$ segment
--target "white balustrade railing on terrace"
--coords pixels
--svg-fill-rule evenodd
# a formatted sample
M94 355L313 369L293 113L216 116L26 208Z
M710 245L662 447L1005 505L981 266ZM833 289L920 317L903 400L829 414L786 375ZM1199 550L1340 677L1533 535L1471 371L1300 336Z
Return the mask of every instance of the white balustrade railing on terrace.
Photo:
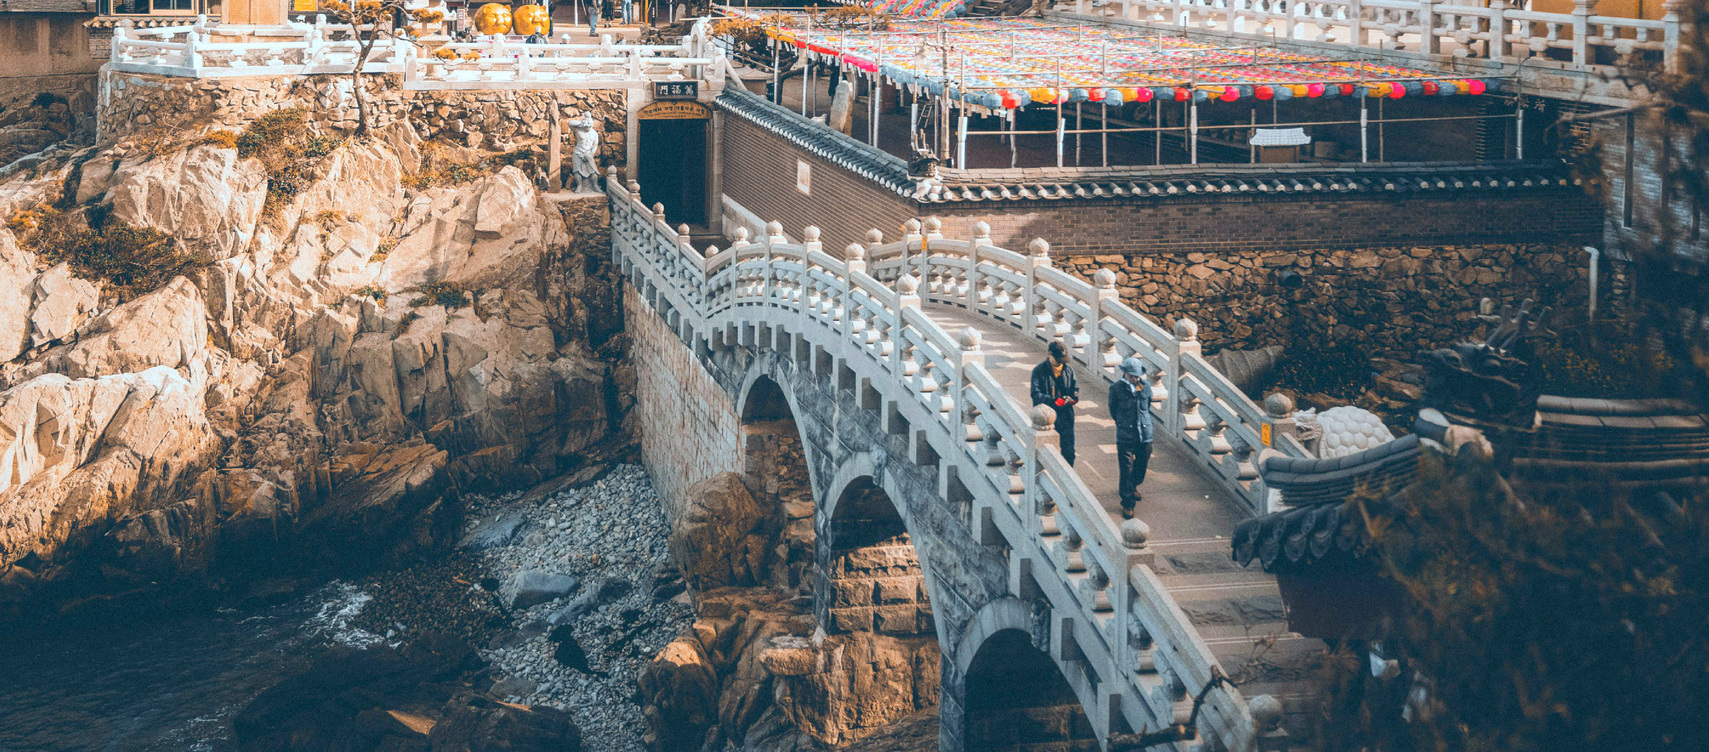
M704 21L678 45L615 44L609 36L594 44L523 44L494 35L477 42L441 44L434 48L449 54L438 56L407 40L385 38L377 41L363 70L367 73L402 73L405 88L546 88L555 84L587 88L630 86L649 81L705 80L716 93L729 69L721 51L708 40ZM199 15L193 24L136 30L128 21L113 30L110 67L116 71L199 78L269 75L349 74L361 52L347 25L332 23L317 15L313 23L290 23L278 26L240 26L212 24Z
M1685 0L1666 0L1662 19L1641 19L1595 15L1596 0L1577 0L1571 13L1554 13L1525 10L1523 1L1489 0L1104 0L1059 0L1055 10L1199 30L1210 30L1254 35L1269 38L1334 43L1369 49L1396 49L1404 42L1410 52L1511 63L1555 50L1566 51L1554 65L1580 69L1613 64L1626 55L1650 56L1672 70L1677 63L1682 23L1679 11Z
M1229 489L1257 507L1266 494L1254 466L1264 413L1200 356L1192 322L1177 324L1175 336L1120 302L1108 270L1091 285L1052 266L1042 240L1024 254L992 246L985 227L969 240L944 239L935 220L910 223L902 241L885 243L876 229L839 259L822 251L816 228L806 228L799 244L788 242L776 222L754 243L741 229L730 248L696 251L685 228L671 229L660 206L646 208L635 182L624 188L614 170L607 179L614 257L625 275L664 321L700 352L771 339L778 329L795 335L792 357L823 377L830 368L825 357L880 388L913 432L921 432L943 462L951 462L974 499L971 529L987 544L998 534L1011 545L1011 566L1027 560L1067 639L1064 673L1102 735L1118 712L1135 728L1173 724L1181 698L1194 696L1221 671L1216 658L1152 570L1146 525L1136 520L1119 527L1058 451L1049 408L1030 409L1011 397L986 368L977 330L949 333L920 309L923 302L955 305L1014 325L1037 340L1067 339L1079 360L1111 380L1121 359L1132 354L1149 363L1160 435L1176 437L1217 472ZM1198 729L1231 751L1252 749L1254 722L1240 691L1226 684L1211 690ZM1297 443L1282 452L1301 455Z

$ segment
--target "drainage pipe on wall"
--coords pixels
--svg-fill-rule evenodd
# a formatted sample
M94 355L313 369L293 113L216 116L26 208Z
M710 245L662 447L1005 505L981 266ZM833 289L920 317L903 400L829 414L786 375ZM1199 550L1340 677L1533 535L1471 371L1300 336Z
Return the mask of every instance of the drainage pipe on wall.
M1600 249L1586 245L1583 249L1589 254L1588 280L1589 284L1588 316L1587 321L1594 321L1597 306L1598 272Z

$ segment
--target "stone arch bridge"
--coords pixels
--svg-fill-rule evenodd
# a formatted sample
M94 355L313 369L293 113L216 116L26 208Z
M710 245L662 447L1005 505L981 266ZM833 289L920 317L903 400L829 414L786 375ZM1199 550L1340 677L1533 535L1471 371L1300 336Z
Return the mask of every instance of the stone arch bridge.
M1193 322L1181 321L1172 333L1119 302L1109 271L1089 284L1052 266L1043 240L1024 253L993 247L987 237L944 239L935 220L909 222L902 240L886 243L877 230L839 256L825 253L812 226L791 243L774 222L764 237L701 250L613 173L608 178L614 261L629 283L624 293L642 401L644 455L666 500L720 471L741 471L761 425L794 425L813 500L814 608L822 629L936 637L941 650L940 749L1095 749L1119 734L1152 731L1186 721L1201 690L1211 683L1189 744L1205 750L1287 749L1303 742L1304 661L1323 645L1287 632L1274 578L1232 565L1228 540L1235 522L1275 506L1255 469L1260 452L1306 453L1290 436L1265 447L1270 417L1200 357ZM1130 354L1148 362L1160 435L1138 520L1123 523L1115 510L1114 427L1101 403L1117 364ZM1028 408L1028 373L1051 338L1069 342L1082 387L1078 468L1062 459L1049 410Z

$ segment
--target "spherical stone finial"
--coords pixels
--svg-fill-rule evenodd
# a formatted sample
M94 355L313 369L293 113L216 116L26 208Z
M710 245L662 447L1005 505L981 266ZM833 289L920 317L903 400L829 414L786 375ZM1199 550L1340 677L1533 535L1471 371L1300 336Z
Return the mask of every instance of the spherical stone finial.
M606 174L608 178L616 177L617 173L617 169L614 165L612 166L608 166L606 170Z
M783 232L783 228L780 222L774 221L766 223L765 229L768 236L775 237L782 236Z
M1036 238L1030 242L1028 246L1032 256L1037 257L1048 257L1050 248L1049 243L1041 238Z
M941 231L942 221L934 216L926 219L923 225L925 232L929 234L939 233Z
M658 202L653 205L652 210L655 216L662 218L665 216L665 208L662 202Z
M896 280L896 287L899 292L905 295L911 295L915 293L918 288L919 280L912 275L903 275Z
M633 194L638 194L640 190L640 186L637 180L630 180L627 184L629 192Z
M863 246L855 243L851 243L845 247L845 260L850 261L863 261L865 258L865 250Z
M1275 729L1280 725L1283 713L1283 707L1279 700L1273 696L1266 694L1251 698L1247 703L1255 725L1260 733L1266 733Z
M709 245L705 252L705 257L710 258L720 252L719 248L715 245Z
M912 234L916 234L920 231L921 225L920 221L918 219L910 218L904 223L904 227L907 233Z
M1094 283L1097 288L1101 290L1111 290L1115 287L1117 278L1114 272L1106 268L1100 268L1094 275Z
M984 221L978 221L975 226L975 236L981 238L988 238L991 230L990 225Z
M803 240L808 243L820 241L820 229L812 225L806 225L803 230Z
M1052 430L1056 417L1056 413L1050 406L1041 404L1034 406L1031 412L1031 417L1034 428L1039 431Z
M691 234L691 228L685 223L678 225L677 231L679 235L687 236Z
M1192 341L1197 339L1199 331L1199 325L1189 318L1184 317L1177 320L1173 328L1174 333L1179 340L1186 341Z
M1295 404L1293 399L1283 392L1273 392L1265 397L1264 406L1268 415L1274 418L1285 418L1294 412Z
M868 243L879 244L883 242L883 234L878 228L873 228L868 231L865 236Z
M737 227L733 233L735 242L737 244L746 244L750 237L750 233L746 227Z
M1148 541L1150 533L1149 525L1138 518L1132 518L1123 521L1120 526L1120 532L1124 546L1131 549L1144 548Z
M960 332L958 338L958 343L963 351L975 351L979 350L982 342L982 333L971 327L965 327Z

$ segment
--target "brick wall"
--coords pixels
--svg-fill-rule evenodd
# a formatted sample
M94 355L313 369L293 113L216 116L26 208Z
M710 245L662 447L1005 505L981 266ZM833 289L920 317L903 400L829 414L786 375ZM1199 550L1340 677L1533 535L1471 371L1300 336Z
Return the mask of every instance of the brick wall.
M1603 205L1606 210L1602 242L1606 251L1619 258L1634 259L1657 249L1669 249L1675 258L1694 267L1709 261L1709 227L1705 227L1706 213L1702 197L1695 196L1682 185L1664 180L1664 176L1681 171L1690 150L1689 136L1678 125L1670 127L1659 114L1648 112L1595 120L1592 131L1604 181Z
M785 232L798 239L801 228L810 224L820 227L825 248L838 254L848 243L863 242L868 229L879 228L891 239L899 238L903 223L921 213L917 205L796 146L756 124L737 116L727 114L723 119L723 192L763 220L785 222ZM811 171L810 193L804 194L796 188L797 161L807 162Z
M1134 199L919 204L816 156L745 118L726 116L724 144L724 193L764 221L781 221L792 238L808 223L820 227L826 248L839 250L877 227L893 240L907 218L939 215L949 236L967 237L980 219L990 224L995 244L1020 249L1037 236L1049 240L1057 254L1264 251L1490 243L1583 242L1594 240L1601 228L1601 210L1594 199L1573 187L1416 193L1354 194L1264 194L1196 195ZM802 195L795 183L798 160L811 165L811 195Z
M10 12L0 14L0 85L9 88L27 88L42 77L72 75L93 76L100 64L90 56L86 30L82 24L93 14ZM17 2L10 2L7 10L22 11Z
M623 295L627 330L631 338L631 356L637 375L636 402L643 460L671 518L683 507L686 489L694 483L725 472L743 472L740 420L731 399L670 328L646 306L635 291L626 286Z

